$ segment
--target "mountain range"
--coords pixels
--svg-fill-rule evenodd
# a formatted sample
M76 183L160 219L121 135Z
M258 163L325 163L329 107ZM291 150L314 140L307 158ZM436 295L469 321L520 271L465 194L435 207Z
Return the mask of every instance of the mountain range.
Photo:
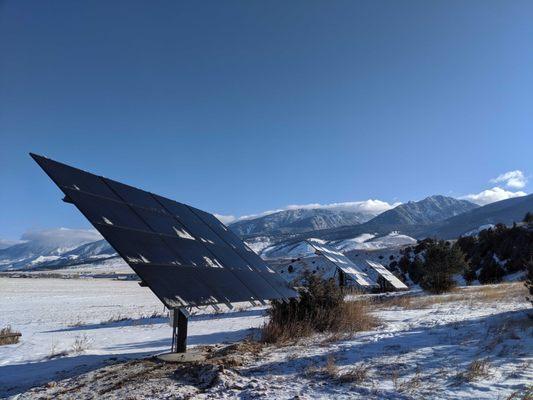
M295 243L307 237L314 237L338 243L349 247L356 243L360 246L362 238L372 239L374 248L378 243L408 243L412 238L421 239L429 236L447 239L452 239L471 232L475 233L480 227L503 223L508 225L521 220L528 211L533 211L533 195L504 200L481 207L470 202L440 195L429 197L420 201L405 203L375 216L354 211L317 208L292 209L237 222L228 226L250 243L254 242L254 249L259 252L266 246ZM22 238L22 242L0 249L0 271L5 270L48 268L54 269L66 266L99 262L104 259L118 257L109 244L94 230L61 229L26 234ZM259 242L264 242L265 246L258 246Z
M356 225L367 221L375 215L364 214L360 212L345 210L325 209L321 208L313 209L300 208L280 211L260 217L251 219L243 220L230 224L230 228L238 235L242 237L286 234L306 232L333 228L350 225Z

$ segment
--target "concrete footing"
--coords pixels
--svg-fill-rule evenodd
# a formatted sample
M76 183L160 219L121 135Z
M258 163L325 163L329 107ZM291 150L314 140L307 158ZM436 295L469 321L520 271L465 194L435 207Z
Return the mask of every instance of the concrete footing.
M206 353L192 350L184 353L164 353L156 355L158 359L165 362L175 363L179 363L198 362L206 360Z

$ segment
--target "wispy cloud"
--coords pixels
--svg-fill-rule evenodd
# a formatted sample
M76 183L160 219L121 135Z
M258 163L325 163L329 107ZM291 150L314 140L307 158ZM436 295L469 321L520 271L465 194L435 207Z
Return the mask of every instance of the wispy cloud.
M504 183L504 185L511 188L520 189L525 187L527 183L527 179L522 171L518 170L510 171L499 175L497 178L491 179L491 183Z
M0 250L3 249L4 249L17 244L23 243L25 241L20 240L16 240L0 239Z
M476 194L471 194L461 197L464 199L469 200L479 205L484 205L503 200L518 197L525 196L527 193L520 191L515 192L506 190L500 187L493 187L492 189L488 189Z
M387 202L375 199L370 199L365 201L345 202L324 204L316 203L305 204L301 205L293 204L280 209L270 210L255 214L246 215L238 217L231 215L226 215L214 214L218 219L224 223L230 223L238 221L252 219L272 214L280 211L300 209L331 209L357 212L369 216L374 216L395 207L402 202L396 202L391 204Z

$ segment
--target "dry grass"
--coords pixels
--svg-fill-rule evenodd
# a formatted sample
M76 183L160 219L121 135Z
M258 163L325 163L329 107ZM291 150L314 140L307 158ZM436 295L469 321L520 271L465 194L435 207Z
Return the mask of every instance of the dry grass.
M334 356L333 355L329 355L326 360L326 364L323 370L328 377L332 378L336 378L338 374L338 368L336 365L336 360Z
M533 386L530 386L523 390L513 392L510 396L505 399L508 400L533 400Z
M463 381L467 381L470 382L482 379L490 376L490 372L491 366L490 362L486 359L479 359L472 361L464 372L458 374L458 378Z
M323 367L320 367L315 364L311 365L306 369L305 374L308 378L316 379L318 376L327 379L337 381L341 383L352 383L359 384L367 380L368 376L369 376L370 366L363 364L359 364L344 372L340 371L336 364L336 360L333 355L329 355Z
M89 345L89 341L88 336L84 334L85 335L76 336L73 344L72 345L72 352L75 353L80 353L88 349Z
M280 345L292 344L303 338L308 337L317 332L316 327L316 320L320 321L322 325L328 327L324 330L332 335L328 336L328 340L337 340L350 335L356 332L371 329L379 324L379 320L369 312L369 303L365 301L344 302L340 307L334 310L321 309L308 318L304 319L289 318L288 320L284 321L271 320L262 327L260 341L264 343L270 343Z
M395 388L398 392L405 393L411 393L421 388L423 381L420 371L417 371L414 376L411 377L404 380L397 379L395 382Z
M365 364L358 364L346 372L338 375L338 380L343 383L352 383L359 384L366 381L369 375L370 366Z
M386 297L375 301L382 308L401 308L408 309L412 308L413 296L405 295L400 296Z
M53 359L63 357L68 355L68 351L66 350L58 350L58 348L56 346L55 342L52 342L49 354L46 358L49 359Z
M4 345L15 344L19 342L21 336L20 332L14 330L9 326L0 329L0 345Z
M505 283L494 285L476 286L461 288L456 288L449 293L438 295L408 296L402 296L390 297L376 300L376 306L383 308L390 308L397 307L407 309L420 309L429 308L436 305L454 302L469 302L473 304L486 303L490 303L502 301L513 300L521 298L525 299L527 290L521 281L520 282Z

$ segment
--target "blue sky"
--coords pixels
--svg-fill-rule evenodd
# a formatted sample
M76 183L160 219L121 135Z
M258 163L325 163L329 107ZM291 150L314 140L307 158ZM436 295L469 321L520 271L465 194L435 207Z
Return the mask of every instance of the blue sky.
M375 199L392 204L441 193L458 197L490 190L481 198L503 198L517 192L530 193L526 180L533 171L533 51L533 3L529 1L245 1L159 2L114 1L3 1L0 9L0 238L17 239L24 231L63 226L81 229L90 226L74 208L61 202L59 191L28 156L29 150L224 215L244 216L295 204L348 202ZM508 171L520 171L509 178L495 179Z

